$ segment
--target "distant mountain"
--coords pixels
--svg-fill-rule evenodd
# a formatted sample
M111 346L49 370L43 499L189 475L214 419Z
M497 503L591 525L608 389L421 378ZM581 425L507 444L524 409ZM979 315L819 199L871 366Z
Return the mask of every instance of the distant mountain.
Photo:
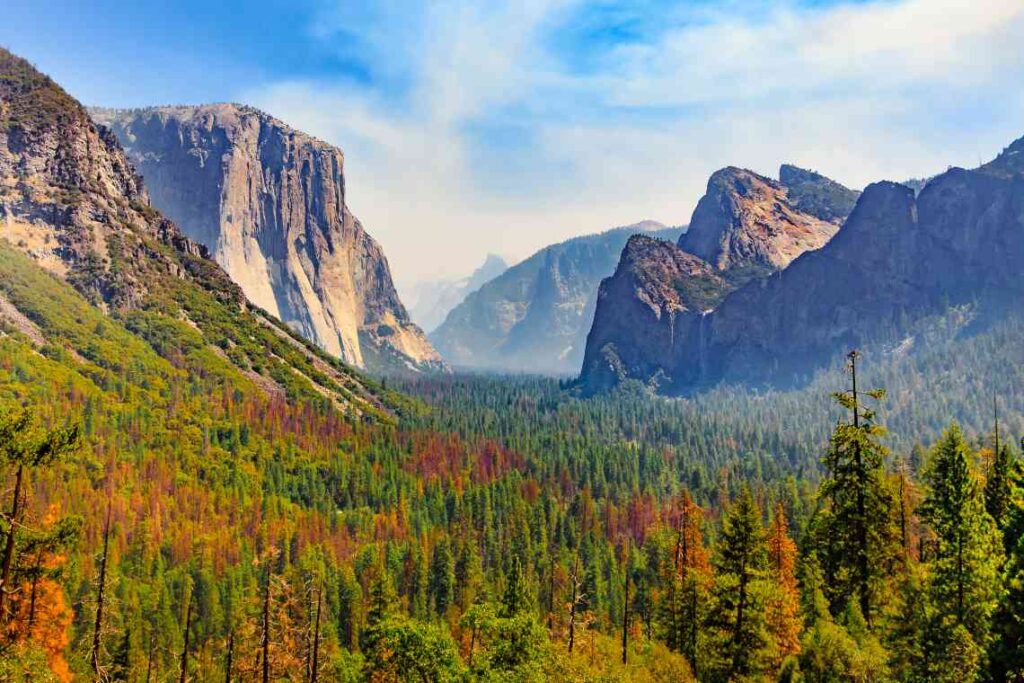
M509 267L501 257L494 254L488 254L483 264L467 277L454 280L436 280L421 282L414 288L411 296L410 313L414 321L423 329L430 333L443 323L449 312L465 299L467 295L479 289L482 285L500 275Z
M780 385L801 381L851 348L912 348L926 344L922 335L933 320L961 311L975 321L974 328L1001 318L1008 309L1023 310L1024 286L1019 270L1024 258L1024 137L991 162L973 170L953 168L929 180L920 191L892 182L878 182L866 188L836 236L821 248L807 251L771 277L757 279L721 295L707 308L653 301L641 319L620 315L648 297L649 286L624 293L613 279L602 284L602 293L580 381L586 391L600 391L632 378L666 393L681 393L721 382ZM710 286L702 273L688 274L667 284L656 276L667 258L662 253L638 267L666 288ZM668 334L670 342L638 344L637 339L662 339ZM620 270L638 269L624 255Z
M594 235L583 236L544 248L481 287L450 312L443 324L430 337L445 358L457 367L499 371L568 374L576 371L583 356L585 338L593 316L598 282L613 271L623 246L632 235L640 233L675 239L681 234L682 228L667 228L660 223L647 221Z
M276 316L326 351L355 366L376 371L441 367L440 357L408 315L394 287L386 256L346 205L343 151L301 132L254 108L231 104L115 110L93 109L92 117L113 131L144 178L156 207L175 221L186 235L205 246L251 301Z
M587 338L581 383L589 393L609 388L626 379L634 378L670 392L700 371L704 358L697 358L696 366L688 359L682 360L687 349L701 340L705 332L705 317L740 287L753 286L780 271L803 254L820 249L834 237L858 194L819 174L787 165L782 167L779 182L736 166L722 169L710 176L706 192L694 210L688 231L674 244L635 237L626 244L615 272L600 284L594 321Z
M280 322L251 304L219 265L208 258L208 251L150 205L147 191L112 132L96 126L80 103L24 60L0 48L0 241L0 337L16 331L26 343L64 372L84 377L110 395L127 393L150 407L144 392L161 393L184 377L192 377L190 388L180 389L164 411L177 416L192 409L192 396L220 395L310 402L349 414L382 414L381 390L350 368L308 344Z

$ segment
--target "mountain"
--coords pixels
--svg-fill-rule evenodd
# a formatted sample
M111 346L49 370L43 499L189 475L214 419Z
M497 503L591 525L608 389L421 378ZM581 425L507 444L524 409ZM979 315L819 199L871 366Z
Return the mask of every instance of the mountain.
M972 324L955 334L967 334L1001 318L1007 310L1019 310L1024 287L1018 273L1024 254L1024 170L1021 163L1024 138L1007 147L995 160L971 171L955 167L929 180L920 192L898 183L880 182L867 187L837 235L822 248L805 253L773 277L753 281L722 297L719 304L697 318L690 314L674 320L673 347L637 349L628 345L638 332L618 333L615 326L636 327L633 321L618 322L614 313L624 302L609 300L606 312L600 304L581 381L587 391L603 390L626 378L654 384L665 393L679 393L722 382L781 385L799 382L850 348L910 349L927 345L927 332L937 319L960 316ZM650 315L644 328L649 334L666 323Z
M588 334L580 382L586 393L608 389L625 379L637 378L666 392L695 380L705 360L702 355L684 360L684 350L704 339L707 315L736 290L780 272L801 255L821 248L835 236L858 194L817 173L786 165L781 168L779 182L737 166L720 169L710 177L705 195L698 202L686 233L674 244L635 237L626 244L614 274L600 284L593 324Z
M586 334L593 316L598 282L613 271L623 246L632 235L642 233L677 239L681 228L668 228L651 220L593 235L578 237L542 249L484 285L451 311L442 325L431 335L431 339L446 359L458 367L499 371L565 374L574 372L582 358Z
M449 312L465 299L467 295L477 290L487 282L497 277L508 269L508 265L501 257L494 254L488 254L483 264L467 277L455 280L436 280L421 282L413 290L413 302L410 306L410 313L414 321L429 333L443 323Z
M251 301L292 327L326 351L354 366L374 370L441 368L441 360L421 330L413 324L397 294L384 252L346 206L343 151L301 132L254 108L232 104L121 110L95 109L90 112L96 121L111 129L143 176L155 207L176 222L187 236L205 246Z
M272 399L307 400L353 414L386 414L379 388L339 361L317 350L249 301L202 245L185 236L174 223L150 206L146 190L113 134L93 123L82 105L24 60L0 48L0 306L8 325L21 332L36 348L106 386L115 386L119 376L126 385L139 380L142 366L162 368L142 382L155 392L168 384L158 374L195 373L190 392L235 390Z

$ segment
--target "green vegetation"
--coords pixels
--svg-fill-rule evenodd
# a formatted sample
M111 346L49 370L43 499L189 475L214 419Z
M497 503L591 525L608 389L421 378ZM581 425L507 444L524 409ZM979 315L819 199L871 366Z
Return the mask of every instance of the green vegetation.
M12 249L0 246L0 295L32 321L27 335L7 324L0 335L0 444L6 454L54 453L23 469L19 510L4 500L2 540L13 544L0 676L51 679L180 680L182 662L192 680L443 680L936 680L1010 680L1021 673L1024 496L1019 456L1011 446L1022 425L1012 340L1022 329L1014 318L921 355L864 358L857 367L863 386L887 385L889 396L868 411L863 394L839 393L832 408L826 395L845 380L837 367L798 391L757 394L723 387L691 400L664 400L629 391L583 401L557 381L537 378L435 377L389 381L389 391L333 363L258 316L177 278L168 278L142 306L106 315ZM348 390L347 380L389 396L393 418L377 408L356 413L320 389ZM20 455L3 463L4 491L14 491ZM993 393L997 398L1001 440L996 445L991 422ZM274 371L291 373L266 390ZM940 430L956 418L965 429Z

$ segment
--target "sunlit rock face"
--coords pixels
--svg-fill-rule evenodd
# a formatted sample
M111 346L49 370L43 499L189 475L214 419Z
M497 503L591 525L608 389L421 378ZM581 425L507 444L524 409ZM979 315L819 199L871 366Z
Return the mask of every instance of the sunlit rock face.
M92 110L93 117L115 133L143 177L155 207L170 216L188 236L205 245L250 299L329 352L354 365L372 370L442 368L441 359L420 329L412 323L395 290L385 254L346 206L343 151L294 129L255 108L229 104L188 107L161 107L119 111Z

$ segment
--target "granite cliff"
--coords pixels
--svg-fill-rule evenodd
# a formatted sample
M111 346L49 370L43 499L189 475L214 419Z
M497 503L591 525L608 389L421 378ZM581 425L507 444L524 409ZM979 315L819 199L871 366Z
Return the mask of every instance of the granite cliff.
M579 237L546 247L484 285L451 311L444 322L430 337L452 365L465 368L553 374L571 374L577 370L582 359L586 336L593 318L599 281L614 271L621 250L631 236L640 233L677 239L682 228L668 228L652 220L598 234Z
M176 222L188 237L205 246L251 301L283 321L329 353L353 365L373 370L440 368L442 361L421 330L412 322L396 292L385 254L347 207L342 151L292 128L256 109L231 103L190 107L160 107L130 110L92 109L93 118L113 131L144 178L155 206Z
M710 176L706 192L694 210L688 230L675 244L633 237L626 245L614 274L600 284L593 324L587 338L580 385L588 392L606 390L626 379L638 379L658 390L670 392L700 379L707 360L701 351L709 322L708 315L738 289L778 273L803 254L821 248L833 238L858 194L816 173L784 165L777 181L736 166L723 169ZM698 349L691 359L691 349Z
M993 161L973 170L953 168L927 181L920 190L892 182L878 182L866 188L835 237L818 249L804 251L771 276L754 278L723 293L711 307L681 323L676 313L671 347L657 341L664 336L665 322L652 315L639 332L634 318L617 314L643 300L652 288L669 286L656 272L669 257L665 248L636 267L653 274L656 284L627 288L614 281L604 282L580 383L585 391L600 391L632 378L664 393L679 394L722 382L777 386L803 382L816 370L851 348L897 348L905 350L924 343L924 332L932 321L953 315L964 316L980 326L1021 305L1024 286L1018 272L1024 253L1024 138L1012 144ZM707 277L697 272L684 278L690 288ZM829 210L802 204L822 218ZM624 264L637 259L624 253Z
M64 300L86 300L102 312L122 337L164 356L180 372L197 367L272 398L324 400L347 412L378 413L383 406L373 385L350 368L315 349L251 303L223 269L210 259L206 247L184 234L176 224L151 206L146 189L113 133L93 122L83 106L28 62L0 48L0 249L4 254L0 276L0 319L23 333L47 353L70 353L88 376L93 368L138 376L144 369L117 367L117 347L106 347L104 322L85 327L85 317L61 309L55 300L41 301L32 282L41 280L60 289ZM37 271L42 269L75 288L75 293Z

